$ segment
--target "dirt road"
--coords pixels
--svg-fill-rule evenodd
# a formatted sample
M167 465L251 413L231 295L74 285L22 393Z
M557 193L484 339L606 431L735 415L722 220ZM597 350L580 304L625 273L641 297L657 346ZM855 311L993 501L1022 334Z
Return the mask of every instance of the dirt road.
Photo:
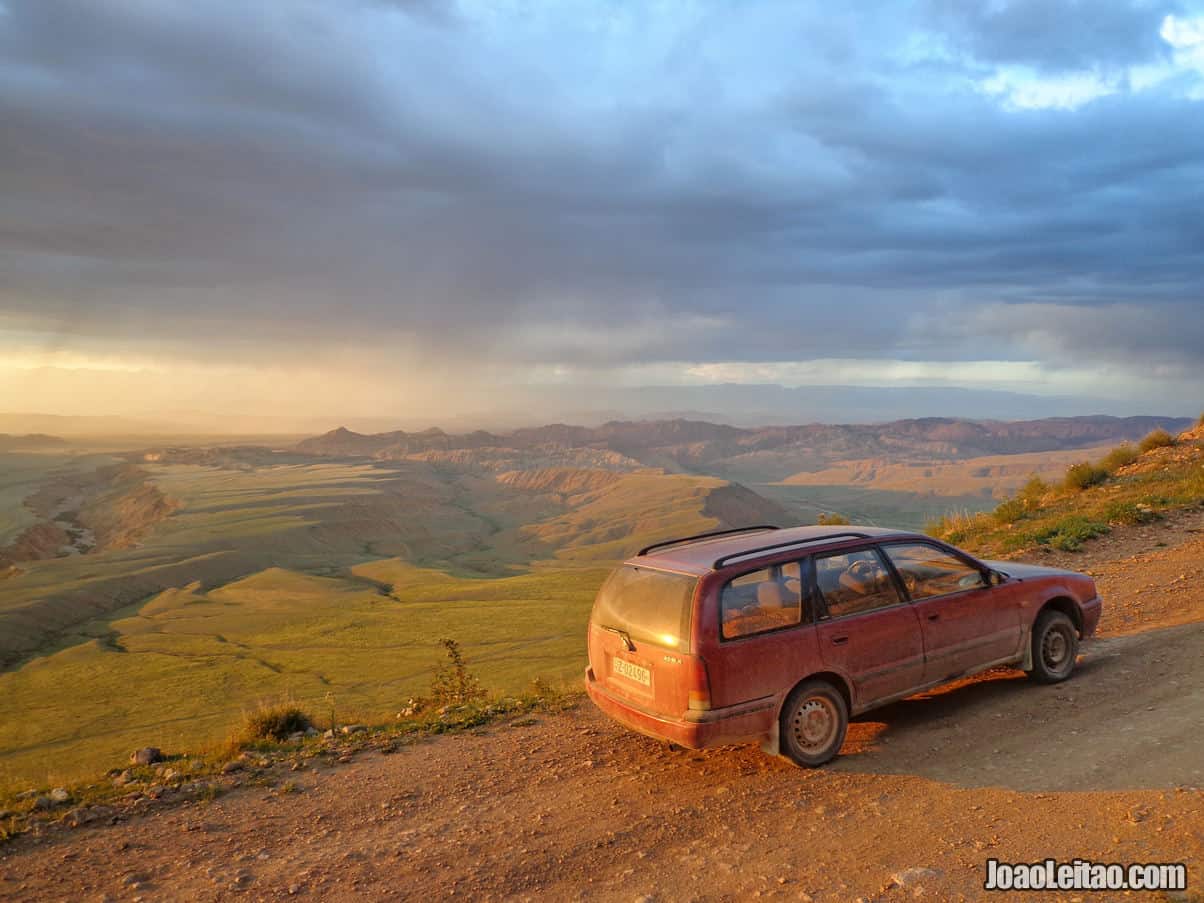
M163 808L124 823L19 840L0 849L0 898L19 900L421 899L743 900L753 897L824 901L979 900L1204 899L1204 589L1184 576L1204 566L1204 535L1181 530L1131 536L1132 543L1090 563L1112 608L1112 634L1088 646L1076 677L1063 685L1038 687L1014 672L996 673L871 713L853 723L843 756L826 769L804 772L752 749L678 752L615 727L584 702L574 711L418 743L388 756L366 751L343 766L318 756L274 778L296 782L293 792L248 786L213 801ZM1045 859L1187 862L1192 895L988 894L981 889L987 857L1013 862ZM1129 609L1144 604L1131 587L1160 587L1163 580L1180 587L1176 602L1156 618L1137 618L1142 632L1117 633Z

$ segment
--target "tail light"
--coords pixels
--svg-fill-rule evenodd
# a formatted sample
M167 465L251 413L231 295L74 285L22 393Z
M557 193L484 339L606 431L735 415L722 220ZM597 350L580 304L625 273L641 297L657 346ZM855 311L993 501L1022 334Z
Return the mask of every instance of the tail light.
M695 711L707 711L711 709L711 701L709 680L704 660L698 656L688 656L686 663L688 694L688 709Z

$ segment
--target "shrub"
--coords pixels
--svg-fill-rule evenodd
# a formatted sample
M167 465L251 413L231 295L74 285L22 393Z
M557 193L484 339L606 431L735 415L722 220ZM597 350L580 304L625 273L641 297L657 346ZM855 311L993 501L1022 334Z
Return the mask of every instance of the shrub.
M1016 497L1005 501L995 508L992 514L996 521L1001 524L1011 524L1025 516L1028 511L1028 506L1024 498Z
M243 735L243 740L270 740L278 742L285 740L294 733L303 732L312 727L312 721L308 715L295 705L289 702L262 706L256 711L245 716Z
M1160 519L1161 515L1154 511L1147 505L1117 500L1106 506L1102 512L1102 516L1111 524L1133 525L1147 523Z
M1018 497L1022 499L1031 510L1039 506L1044 496L1050 492L1051 487L1040 477L1034 474L1029 479L1019 491Z
M1014 497L1003 502L991 513L993 517L999 524L1011 524L1023 518L1028 514L1039 509L1044 496L1050 491L1049 485L1037 475L1033 475L1020 489Z
M984 513L972 513L966 510L949 512L937 520L929 522L924 529L927 534L947 541L954 544L961 544L970 536L979 531L987 528L990 524L990 516Z
M1109 475L1107 471L1101 467L1085 462L1081 462L1071 466L1067 471L1064 482L1065 487L1072 491L1081 491L1089 487L1103 482Z
M1109 473L1113 473L1117 470L1134 462L1140 455L1133 445L1126 442L1112 449L1100 462L1100 467Z
M439 641L446 651L447 661L437 667L431 686L431 697L437 705L461 705L481 700L487 695L476 677L470 673L457 642L453 639L445 638Z
M845 516L832 512L820 513L816 521L818 525L848 525L851 523Z
M1176 444L1176 440L1169 432L1161 428L1152 431L1143 438L1138 446L1141 453L1145 453L1157 448L1172 446Z

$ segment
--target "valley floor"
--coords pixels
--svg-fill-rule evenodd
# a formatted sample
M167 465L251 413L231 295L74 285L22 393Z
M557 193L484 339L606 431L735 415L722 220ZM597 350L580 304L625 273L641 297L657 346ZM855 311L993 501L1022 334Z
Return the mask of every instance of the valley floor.
M387 756L364 750L347 764L319 755L210 802L160 807L116 825L24 837L0 849L0 897L7 899L215 900L236 899L447 899L743 900L752 897L824 901L1032 899L1034 895L988 894L981 889L987 857L1009 862L1081 858L1104 862L1186 862L1192 896L1146 895L1145 899L1200 899L1204 883L1204 632L1204 518L1198 510L1159 527L1119 531L1077 564L1094 572L1109 608L1100 639L1088 645L1078 673L1068 684L1035 686L1015 672L998 672L870 713L854 722L842 757L824 770L801 771L750 748L679 752L617 728L585 703L564 714L519 719L476 732L419 743ZM1077 892L1040 894L1049 901L1119 898Z

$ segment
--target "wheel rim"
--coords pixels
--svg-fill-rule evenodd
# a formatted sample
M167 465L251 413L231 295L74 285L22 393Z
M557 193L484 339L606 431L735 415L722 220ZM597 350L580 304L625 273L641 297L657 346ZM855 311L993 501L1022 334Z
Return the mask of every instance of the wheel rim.
M1067 664L1070 653L1070 643L1064 631L1057 629L1051 629L1046 633L1042 643L1042 655L1043 661L1047 668L1056 672L1062 670Z
M791 731L796 745L803 751L813 753L825 750L833 741L838 729L839 719L835 706L830 700L820 696L812 696L804 700L794 711L791 721Z

